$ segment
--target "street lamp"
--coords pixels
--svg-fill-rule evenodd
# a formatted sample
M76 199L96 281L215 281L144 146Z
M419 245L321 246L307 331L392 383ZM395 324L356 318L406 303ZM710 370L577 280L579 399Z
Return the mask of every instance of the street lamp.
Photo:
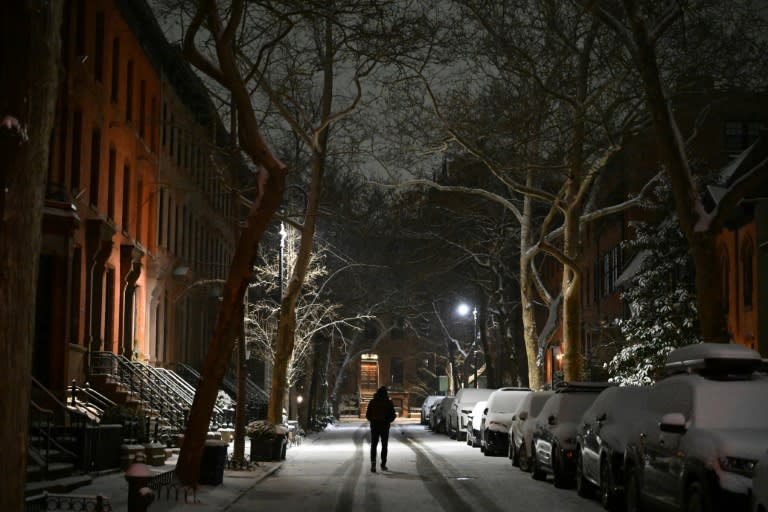
M477 351L475 351L477 339L477 324L478 312L476 307L472 307L473 323L473 327L472 342L470 348L471 353L472 353L474 369L474 379L475 387L479 389L477 361ZM457 307L457 313L462 316L466 316L470 311L470 306L465 303L460 303Z

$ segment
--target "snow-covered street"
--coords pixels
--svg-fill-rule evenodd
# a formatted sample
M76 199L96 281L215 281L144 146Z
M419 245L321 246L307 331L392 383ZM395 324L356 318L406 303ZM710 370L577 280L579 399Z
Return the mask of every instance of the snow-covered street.
M512 466L508 457L485 457L478 449L433 432L418 424L394 422L390 435L388 471L371 473L369 461L369 430L366 422L341 423L311 437L300 446L289 449L285 463L279 473L257 485L230 508L233 512L258 510L399 512L404 510L465 512L470 511L497 512L506 511L597 511L602 509L597 502L580 499L573 490L556 489L551 482L539 482Z

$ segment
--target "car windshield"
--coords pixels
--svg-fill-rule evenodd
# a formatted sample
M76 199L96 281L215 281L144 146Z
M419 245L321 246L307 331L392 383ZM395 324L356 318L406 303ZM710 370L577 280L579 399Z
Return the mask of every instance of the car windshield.
M579 420L583 414L597 397L598 393L582 392L576 393L569 393L563 396L558 417L558 422L575 422Z
M547 400L549 399L552 393L536 393L531 399L530 409L529 416L534 417L538 416Z
M768 429L768 407L764 406L768 391L768 379L745 381L714 381L705 386L697 387L694 405L694 421L697 427L705 428L726 429L732 428L747 429Z

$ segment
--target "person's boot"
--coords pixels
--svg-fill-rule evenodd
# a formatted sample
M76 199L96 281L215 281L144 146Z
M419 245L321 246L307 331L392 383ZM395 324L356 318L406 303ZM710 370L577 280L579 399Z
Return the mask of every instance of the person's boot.
M386 461L382 461L381 465L381 469L384 471L387 471L388 469L386 465Z
M374 473L376 472L376 465L375 461L372 461L371 464L371 472Z

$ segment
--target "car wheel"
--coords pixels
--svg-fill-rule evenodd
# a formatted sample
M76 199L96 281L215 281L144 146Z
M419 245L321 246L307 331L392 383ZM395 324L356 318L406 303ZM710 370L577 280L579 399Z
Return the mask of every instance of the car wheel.
M539 468L538 459L536 452L535 447L532 446L531 451L532 452L531 459L531 474L533 479L536 480L542 481L546 479L546 472Z
M614 511L618 509L619 496L614 492L615 487L613 477L613 472L609 460L607 459L602 460L600 466L600 486L599 490L600 494L600 501L605 510Z
M591 498L593 494L593 484L587 480L583 472L583 461L580 450L578 448L576 454L576 490L578 495L584 498Z
M519 453L513 440L511 439L509 443L510 458L512 462L513 467L520 467L520 462Z
M562 459L560 455L560 450L557 445L553 445L551 458L552 462L553 476L554 484L556 488L568 488L570 483L567 477Z
M688 486L686 504L685 510L688 512L711 512L712 508L711 500L709 498L702 484L698 482L693 482Z
M518 457L519 467L523 472L530 472L531 468L531 462L530 458L527 454L527 450L524 444L520 446L520 448L517 457Z
M642 512L642 505L640 495L639 483L635 474L633 468L628 468L628 472L626 477L625 490L625 498L626 512Z

